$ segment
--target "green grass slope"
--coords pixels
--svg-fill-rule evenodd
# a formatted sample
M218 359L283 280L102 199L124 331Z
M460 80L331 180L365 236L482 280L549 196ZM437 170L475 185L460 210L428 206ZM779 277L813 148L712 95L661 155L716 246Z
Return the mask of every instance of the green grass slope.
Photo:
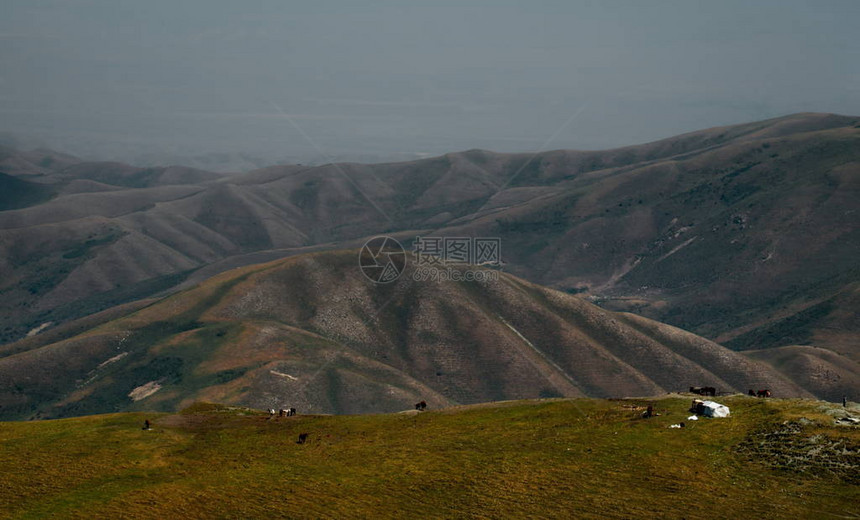
M834 425L834 416L846 413L836 406L814 401L759 400L740 396L724 399L732 410L731 418L687 421L689 398L678 396L655 400L558 400L507 402L414 413L360 416L301 416L271 419L261 411L199 404L178 415L117 414L25 423L0 423L0 465L14 470L0 472L0 516L7 518L524 518L855 518L860 512L860 429ZM641 407L653 403L660 417L640 419ZM145 417L153 421L152 431L140 429ZM308 433L306 444L296 444L298 433ZM686 420L684 430L667 427Z

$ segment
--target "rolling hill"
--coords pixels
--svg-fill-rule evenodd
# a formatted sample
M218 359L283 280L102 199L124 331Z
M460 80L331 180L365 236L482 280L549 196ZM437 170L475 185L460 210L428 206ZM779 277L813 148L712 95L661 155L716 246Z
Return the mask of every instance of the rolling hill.
M858 281L856 259L860 119L829 114L800 114L772 120L702 131L648 144L598 152L554 151L537 154L502 154L475 150L419 161L372 165L276 166L230 177L186 168L139 168L113 163L89 163L46 151L19 153L5 149L0 164L11 175L50 186L60 195L41 205L0 213L4 309L0 340L10 341L47 322L61 322L169 287L195 270L223 262L232 268L248 253L269 251L269 259L315 248L352 247L363 238L381 233L500 236L509 271L535 282L585 294L609 308L632 311L684 328L739 349L776 346L801 342L830 348L856 360L857 325L843 322L844 331L833 335L828 301L846 298Z
M20 179L16 177L0 172L0 211L17 209L42 203L50 199L54 194L50 187Z
M113 163L92 163L44 150L21 152L0 149L0 169L20 180L43 185L58 195L43 203L0 213L0 342L8 343L116 305L198 283L222 271L310 251L358 247L367 237L383 233L399 237L407 246L416 235L501 237L505 270L530 281L580 295L609 310L631 312L690 331L738 351L757 351L795 345L825 348L855 363L860 361L859 274L856 258L860 249L860 118L825 114L798 114L777 119L705 130L637 146L594 152L562 150L531 154L504 154L474 150L417 161L383 164L283 165L231 176L178 167L146 169Z
M671 396L654 401L577 399L507 402L416 413L357 416L299 416L269 419L262 411L197 403L180 414L112 414L51 421L0 423L0 464L14 470L0 473L0 510L5 518L61 517L66 518L474 518L741 518L808 519L856 517L860 500L860 430L834 424L834 414L845 415L841 407L813 401L766 400L742 397L727 398L732 418L690 421L682 430L667 427L686 419L689 397ZM661 416L646 420L639 417L643 408L651 403ZM304 445L295 443L300 432L309 434ZM152 421L152 430L140 429L145 418Z
M786 346L770 349L744 352L748 357L766 362L784 374L793 381L816 395L837 403L845 396L856 395L857 388L860 388L860 365L842 356L827 349L805 346Z
M755 361L696 335L636 315L606 311L576 296L535 285L510 275L482 267L483 281L415 281L415 262L409 263L402 277L390 285L375 285L361 274L355 250L308 254L228 271L193 288L156 300L117 309L1 348L0 353L0 417L8 419L46 418L131 410L177 410L200 399L265 409L291 406L312 413L360 413L397 411L423 400L434 407L513 399L548 397L618 397L662 394L704 384L726 392L745 392L750 388L768 388L783 397L810 397L814 395L766 363Z

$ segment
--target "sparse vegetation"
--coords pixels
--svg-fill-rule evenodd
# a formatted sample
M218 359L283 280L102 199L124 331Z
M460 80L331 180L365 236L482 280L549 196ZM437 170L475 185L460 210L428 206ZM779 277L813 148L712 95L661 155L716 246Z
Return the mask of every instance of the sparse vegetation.
M601 309L569 294L549 290L503 273L497 282L409 283L415 264L409 262L403 282L381 287L371 285L356 272L355 250L302 255L225 273L205 283L71 336L66 335L0 360L0 378L23 386L19 392L0 391L0 416L8 418L53 417L143 409L173 411L190 400L207 399L262 408L284 404L324 413L382 412L402 409L423 399L433 406L535 397L644 395L683 389L685 381L718 384L725 390L745 391L748 385L764 385L784 396L809 396L803 388L782 378L775 369L756 364L716 344L645 319L640 322ZM23 366L31 375L26 381L19 378ZM105 364L122 352L123 358Z
M65 259L75 259L87 255L96 247L114 243L127 233L118 232L114 232L98 238L91 238L81 243L75 245L61 256Z
M595 152L556 151L530 155L471 151L411 162L370 165L340 165L375 204L356 191L356 186L329 167L274 167L212 183L219 176L185 168L137 168L116 163L90 163L65 157L31 172L51 181L61 195L47 203L0 215L12 271L5 277L0 308L0 341L8 342L50 320L59 324L91 312L101 293L142 298L162 289L171 278L215 262L205 273L276 257L299 246L338 247L373 234L429 229L452 234L500 236L508 271L547 286L589 286L608 307L630 309L626 299L635 298L637 313L713 338L751 333L751 339L785 316L773 316L808 299L834 295L856 280L853 178L859 159L855 118L826 114L802 114L753 123L701 131L643 145ZM830 331L851 325L830 323L837 311L808 323L817 345L840 350L847 342ZM102 242L107 224L127 233L119 245ZM67 183L81 185L64 194ZM19 163L34 159L23 154Z
M285 516L296 518L431 518L474 517L627 518L638 516L669 518L811 518L856 516L860 487L844 473L797 468L777 469L766 463L794 453L795 447L776 441L766 455L749 453L745 446L775 424L815 421L800 429L805 439L825 439L847 465L857 464L859 429L833 426L831 417L818 411L814 402L728 398L732 417L688 422L685 429L667 428L687 416L688 398L668 398L653 400L558 400L502 403L416 413L363 416L301 416L271 419L261 411L199 403L177 415L134 413L37 422L0 424L0 464L17 469L0 473L0 510L6 518L62 517L67 518L219 518ZM660 416L642 420L641 409L651 403ZM309 433L306 444L295 443L299 432ZM145 417L154 422L150 431L140 429Z

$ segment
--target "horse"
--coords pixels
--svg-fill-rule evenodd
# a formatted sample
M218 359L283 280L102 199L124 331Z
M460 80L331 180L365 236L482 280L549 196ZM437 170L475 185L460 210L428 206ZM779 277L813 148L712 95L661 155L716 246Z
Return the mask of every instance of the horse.
M427 406L426 402L422 400L421 402L415 404L415 409L419 411L423 411L425 410Z
M692 387L692 385L689 389L690 393L693 393L698 395L709 396L716 396L716 387Z
M300 433L298 437L297 444L304 444L309 434L307 433Z

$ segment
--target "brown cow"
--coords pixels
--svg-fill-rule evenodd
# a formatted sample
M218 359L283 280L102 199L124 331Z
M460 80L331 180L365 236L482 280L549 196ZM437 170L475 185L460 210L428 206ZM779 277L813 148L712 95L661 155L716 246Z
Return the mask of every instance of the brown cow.
M757 397L768 398L772 395L769 389L762 389L757 391Z

